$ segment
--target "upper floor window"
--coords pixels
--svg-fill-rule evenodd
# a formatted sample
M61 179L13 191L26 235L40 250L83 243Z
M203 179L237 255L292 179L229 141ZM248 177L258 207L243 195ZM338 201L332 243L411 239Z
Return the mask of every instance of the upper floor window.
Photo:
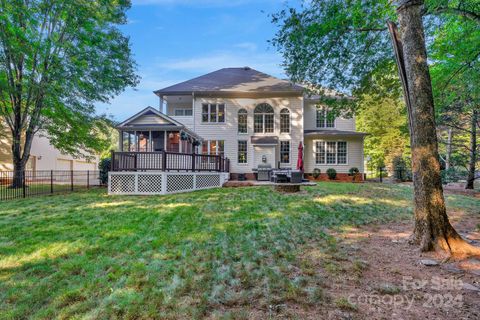
M193 114L192 109L175 109L174 114L176 116L192 116Z
M317 128L331 128L335 127L335 117L334 113L328 111L327 109L323 108L317 108L316 115L316 124Z
M257 106L254 111L254 133L274 133L274 112L273 107L268 104L264 103Z
M202 104L202 122L205 123L224 123L225 121L225 105L223 104Z
M243 133L247 133L248 129L247 124L247 114L248 116L247 110L243 109L240 109L238 112L238 133L245 134Z
M287 109L285 108L280 111L280 133L289 133L290 131L290 111Z

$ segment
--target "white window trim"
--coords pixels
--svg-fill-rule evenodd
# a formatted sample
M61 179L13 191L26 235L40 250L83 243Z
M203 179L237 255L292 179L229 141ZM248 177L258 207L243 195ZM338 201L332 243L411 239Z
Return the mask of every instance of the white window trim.
M333 121L333 127L328 127L327 124L327 120L328 110L324 108L319 108L317 107L315 111L315 125L317 129L334 129L338 126L336 126L337 122L337 118L335 117ZM318 126L318 112L320 109L324 111L325 115L324 116L324 126Z
M275 108L269 104L267 103L274 111L273 113L255 113L255 108L259 105L256 105L253 111L253 131L254 135L257 134L270 135L274 135L276 134L275 113ZM266 132L265 129L266 128L265 123L265 115L273 115L273 128L272 132ZM260 132L255 132L255 115L261 115L262 117L262 131Z
M193 109L189 108L177 107L178 108L174 108L174 116L177 117L192 117L193 115ZM176 113L177 110L181 110L183 111L183 115L181 115L177 116ZM187 110L192 111L192 115L185 115L185 111Z
M349 151L349 145L348 141L344 140L313 140L314 158L315 167L316 166L326 166L330 165L341 166L347 166L349 163L349 154L348 149ZM335 146L336 150L335 155L335 163L327 163L327 148L326 143L329 142L335 142ZM325 162L323 163L317 163L316 161L317 147L317 142L321 142L325 143ZM338 142L345 142L346 144L346 163L343 163L339 164L338 161Z
M280 140L279 143L279 149L280 165L291 165L292 149L292 145L291 140ZM289 162L287 163L282 162L282 157L281 142L288 142L289 144Z
M287 135L292 133L292 119L291 115L292 113L290 109L285 107L280 110L279 119L279 133L282 134ZM289 127L288 132L282 132L281 130L282 126L281 123L282 119L282 115L281 111L284 109L288 110L289 122Z
M202 102L201 105L201 119L200 123L203 125L225 125L227 122L227 106L225 102ZM219 123L218 118L218 106L220 105L224 105L224 121ZM210 120L211 114L211 105L216 105L216 111L217 109L216 116L216 122L211 122ZM204 105L208 105L208 120L210 121L205 122L203 120L203 115L204 115L203 111L203 107Z
M239 108L241 109L237 110L237 135L242 135L240 136L248 135L249 130L248 121L249 117L248 117L248 110L245 108ZM239 111L242 110L242 109L247 111L246 113L243 113L241 114L246 115L246 120L247 118L246 125L247 131L243 133L239 132L238 118L240 114Z
M202 153L199 155L212 155L210 152L211 148L211 141L215 141L217 146L216 151L216 153L214 155L219 155L219 150L218 146L220 145L219 142L222 141L223 141L223 152L225 156L225 140L212 139L210 140L203 140L207 142L207 154L203 154L203 150L202 148Z
M237 165L242 166L248 166L248 153L249 155L248 146L249 148L248 140L244 139L246 140L239 139L238 141L237 139L236 152L236 161ZM238 142L240 142L241 141L245 141L246 143L246 162L244 163L240 163L239 160L239 146Z

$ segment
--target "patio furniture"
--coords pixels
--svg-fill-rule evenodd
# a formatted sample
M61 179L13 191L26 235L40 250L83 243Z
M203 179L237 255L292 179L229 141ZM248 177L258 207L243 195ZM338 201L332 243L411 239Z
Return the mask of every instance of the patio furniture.
M303 175L302 171L298 170L286 169L274 169L276 170L272 170L270 181L272 182L279 183L301 183L303 180Z
M290 174L290 183L301 183L303 179L303 173L301 171L293 170L292 170Z

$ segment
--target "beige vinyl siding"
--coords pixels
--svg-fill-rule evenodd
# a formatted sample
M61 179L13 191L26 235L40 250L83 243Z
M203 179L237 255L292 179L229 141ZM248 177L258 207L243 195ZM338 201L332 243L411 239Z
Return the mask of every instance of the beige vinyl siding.
M6 124L4 126L1 122L0 124L0 171L6 171L13 170L12 158L11 145L11 140L8 136L12 134Z
M339 173L348 173L349 169L356 166L362 173L364 172L363 157L363 137L335 137L323 136L316 138L307 138L305 141L305 148L304 152L305 156L305 173L312 173L314 168L319 168L323 174L329 168L334 168ZM347 141L347 164L315 164L315 141Z
M305 130L313 130L317 129L326 130L331 129L329 130L356 131L355 124L355 118L349 118L337 117L335 120L335 127L331 128L317 128L316 123L316 111L317 107L315 103L310 101L306 102L305 101L304 122Z
M239 98L196 98L195 101L194 119L195 123L195 132L206 140L225 140L225 156L231 159L231 173L250 173L256 166L254 159L255 150L251 142L251 136L277 136L281 140L289 140L291 144L291 163L281 165L284 167L295 167L297 162L298 153L297 149L299 144L303 139L303 97L289 97L285 98L271 98L261 99ZM253 126L253 112L255 107L261 103L269 103L274 109L274 132L265 134L254 133ZM201 123L201 107L203 103L212 103L225 104L226 111L225 123ZM280 133L280 110L284 108L289 108L291 117L291 128L290 133ZM248 134L238 134L237 121L238 111L242 108L246 109L248 113L247 120ZM237 159L238 158L237 151L238 140L248 140L247 148L248 152L247 159L247 164L238 164ZM275 147L276 159L277 163L279 160L279 146ZM271 163L272 166L276 166L276 163Z
M186 126L189 130L194 130L194 119L193 115L191 116L175 116L175 109L179 108L180 109L192 109L192 98L190 97L186 97L185 100L187 101L175 102L169 102L167 105L167 114L168 116Z
M139 125L158 124L171 124L168 121L156 115L144 115L128 123L130 124Z

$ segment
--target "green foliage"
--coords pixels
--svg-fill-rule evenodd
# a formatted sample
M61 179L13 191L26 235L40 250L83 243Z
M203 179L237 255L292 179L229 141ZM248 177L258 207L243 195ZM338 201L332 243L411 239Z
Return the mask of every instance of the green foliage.
M321 174L321 170L318 168L314 168L312 174L312 175L316 180Z
M330 168L326 170L326 173L329 179L331 180L335 180L337 175L337 173L335 169L331 168Z
M392 163L393 177L397 180L401 181L405 181L410 180L411 176L411 171L410 166L407 162L405 158L401 156L395 156L392 161Z
M353 167L349 169L349 176L355 176L360 173L359 169L357 167Z
M108 173L111 169L111 158L102 158L99 163L100 179L103 185L108 183Z
M132 58L128 38L122 34L118 26L127 22L125 12L130 6L130 0L83 1L71 0L9 1L1 0L0 22L0 87L1 115L14 134L26 133L26 143L22 149L29 152L28 144L34 132L41 130L48 135L53 145L62 151L77 156L100 152L108 147L107 133L110 127L104 116L96 115L94 106L95 102L107 102L128 86L135 86L138 81L135 71L135 64Z

